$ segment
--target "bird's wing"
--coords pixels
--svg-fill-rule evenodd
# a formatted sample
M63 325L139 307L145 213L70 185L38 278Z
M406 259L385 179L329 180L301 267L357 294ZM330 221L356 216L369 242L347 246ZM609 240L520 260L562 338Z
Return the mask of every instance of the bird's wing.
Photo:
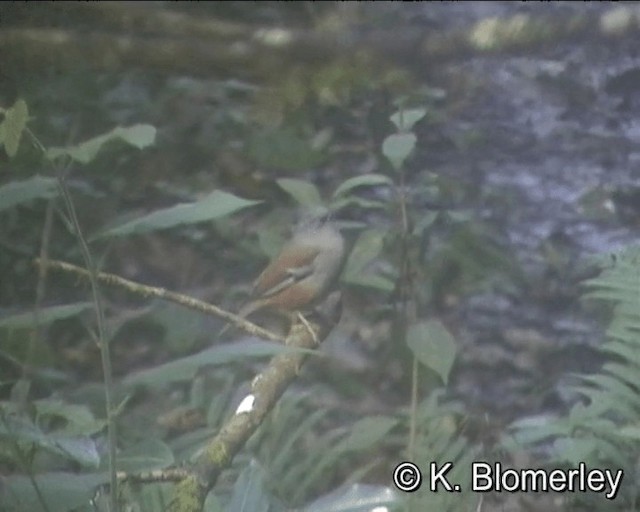
M254 296L259 296L272 295L278 292L309 275L313 269L313 263L320 250L319 248L310 246L302 247L285 247L282 251L267 267L257 279L254 284Z

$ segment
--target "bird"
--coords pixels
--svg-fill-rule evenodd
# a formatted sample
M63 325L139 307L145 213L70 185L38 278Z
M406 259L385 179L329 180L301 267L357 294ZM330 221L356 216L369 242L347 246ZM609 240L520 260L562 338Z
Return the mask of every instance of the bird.
M299 222L293 232L292 237L282 248L279 254L271 261L254 282L250 300L236 314L243 318L262 310L276 313L292 319L298 313L318 303L327 295L338 275L342 264L345 250L344 240L337 226L329 221L322 222L316 217Z

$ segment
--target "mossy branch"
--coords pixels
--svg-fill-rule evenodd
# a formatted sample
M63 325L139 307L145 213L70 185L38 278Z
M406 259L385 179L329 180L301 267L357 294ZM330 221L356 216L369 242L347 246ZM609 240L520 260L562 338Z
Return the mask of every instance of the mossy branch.
M173 468L137 475L118 473L118 479L142 482L177 481L172 502L172 510L178 512L192 512L201 511L207 494L214 486L220 474L230 463L273 408L291 382L296 378L308 352L302 351L292 351L274 356L265 369L253 379L250 391L234 414L200 452L191 466L180 469ZM160 288L143 285L109 273L97 272L95 276L97 280L107 285L120 287L142 296L162 298L202 312L223 318L245 329L249 323L230 313L196 299ZM327 333L327 326L303 322L293 325L284 343L293 348L314 349ZM86 269L61 261L36 259L36 263L52 269L66 271L88 279L89 273ZM280 339L257 325L250 328L253 334L275 340Z

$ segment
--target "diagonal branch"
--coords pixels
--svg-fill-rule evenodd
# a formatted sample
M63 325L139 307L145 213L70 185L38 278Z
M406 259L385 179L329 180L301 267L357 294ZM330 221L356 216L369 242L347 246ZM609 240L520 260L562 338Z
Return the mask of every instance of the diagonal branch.
M228 467L235 456L262 423L287 388L296 377L310 349L315 349L328 332L328 325L295 323L285 341L289 347L308 350L293 350L274 356L265 369L253 379L250 392L244 399L234 414L200 452L191 466L185 469L169 469L149 474L140 475L118 474L118 479L142 482L163 481L177 481L171 508L183 512L200 512L208 493L214 486L221 472ZM111 286L117 286L142 296L162 298L200 311L220 317L246 329L244 324L253 325L221 309L193 298L163 289L144 285L107 273L99 272L95 274L97 280ZM85 278L89 278L89 272L83 268L61 261L36 259L36 263L51 269L70 272ZM253 334L271 339L278 338L261 328L252 326Z
M178 510L182 512L200 512L208 492L212 489L223 469L229 466L234 457L260 425L289 385L297 376L300 368L308 354L302 351L292 351L275 356L264 370L253 379L250 394L246 396L234 415L229 419L220 431L202 450L197 456L190 476L178 484L175 489L172 510ZM317 347L316 336L321 340L327 333L327 329L314 324L312 333L303 324L299 323L293 326L286 340L287 345L295 348L312 349Z
M251 334L264 339L279 342L283 342L283 338L240 317L215 306L194 298L158 287L153 287L135 282L110 273L97 272L95 277L106 285L120 287L132 293L146 297L153 297L167 300L204 313L224 319ZM43 265L54 270L59 270L72 273L87 279L91 276L90 272L83 268L69 263L57 260L47 260L36 258L35 263L39 265Z

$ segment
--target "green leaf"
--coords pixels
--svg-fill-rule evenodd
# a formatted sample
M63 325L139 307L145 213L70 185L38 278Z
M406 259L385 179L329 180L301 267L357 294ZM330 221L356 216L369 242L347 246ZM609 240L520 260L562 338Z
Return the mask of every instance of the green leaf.
M25 312L0 318L0 328L14 328L12 329L32 327L36 325L46 325L54 321L67 318L72 317L92 307L92 303L88 302L78 303L58 306L54 306L40 309L37 316L32 312Z
M445 215L454 223L464 223L469 222L474 220L476 216L472 211L466 210L462 211L458 211L448 210Z
M279 508L274 508L273 500L265 489L265 474L264 470L255 460L251 460L250 464L245 467L236 480L230 500L225 510L232 512L267 512L271 510L279 510Z
M367 287L384 291L390 291L394 289L395 285L393 281L387 277L380 274L380 270L372 267L372 262L378 258L383 248L385 233L379 230L374 229L370 229L362 232L354 245L346 264L342 276L342 281L351 284Z
M2 123L2 141L4 144L7 155L12 158L17 154L21 137L28 120L28 108L26 103L23 99L18 99L13 106L5 111L5 117Z
M30 418L24 417L20 417L16 415L10 416L5 416L3 410L3 420L0 424L0 437L4 440L9 440L21 443L25 442L41 446L46 445L48 441L46 435Z
M262 342L235 342L235 343L213 347L187 357L175 360L156 367L140 371L129 376L124 379L125 385L150 385L163 386L172 382L192 380L199 368L208 365L220 365L235 361L239 361L257 357L268 357L294 349L276 343Z
M276 180L277 184L297 202L301 205L308 207L313 207L322 206L323 203L317 187L312 183L308 181L296 179L283 178Z
M343 486L334 491L319 498L303 509L306 512L366 512L376 510L396 510L393 506L400 501L399 497L394 490L386 486L363 484L352 484L354 485Z
M520 446L525 446L547 441L550 438L566 434L568 430L567 425L559 421L557 417L546 414L527 417L513 422L508 429L513 433L511 438L505 438L506 442L514 442Z
M359 275L350 277L347 282L350 284L387 292L393 291L395 287L394 281L384 276L378 275L370 271L365 271Z
M106 143L116 140L120 140L137 148L142 149L154 143L156 134L156 128L150 125L140 124L129 127L117 127L105 134L93 138L74 146L64 147L53 147L47 150L45 157L51 161L63 156L67 156L73 160L84 164L91 162Z
M404 162L414 149L417 139L413 133L402 133L398 134L393 134L389 136L383 141L382 152L391 163L393 167L397 170L401 168Z
M369 229L362 232L358 238L350 254L346 264L343 276L345 280L349 281L365 270L368 265L380 255L383 247L385 233L376 229Z
M139 149L143 149L153 144L155 141L157 131L155 127L151 125L142 124L138 124L125 128L118 127L114 130L117 136L127 143Z
M51 435L45 448L57 454L67 460L72 461L86 468L97 469L100 464L100 455L95 440L88 436L76 436L72 437L64 435L61 436L57 435Z
M291 427L284 432L279 432L283 438L283 442L279 443L277 453L270 459L270 469L278 472L275 474L284 474L287 470L291 468L291 460L294 460L297 455L297 451L300 443L308 433L313 431L312 429L318 426L320 422L324 417L326 412L322 410L316 410L303 419L295 416L291 414ZM285 414L289 411L281 411L285 406L280 405L279 414ZM286 416L281 417L286 418Z
M96 419L90 409L83 405L70 404L57 399L44 399L38 400L33 403L40 422L40 418L48 416L66 420L64 425L56 431L70 436L81 435L91 435L96 433L102 429L105 425L105 421Z
M568 437L556 439L553 444L553 448L557 453L557 455L574 466L578 466L580 463L590 459L593 454L598 451L599 447L596 439L592 438L579 439L579 438Z
M13 207L16 205L36 199L48 199L54 197L58 194L56 179L39 176L35 176L23 181L14 181L0 187L0 211Z
M247 200L222 191L215 191L204 198L192 203L185 203L159 210L139 218L109 229L101 233L99 237L110 236L119 236L145 233L168 228L183 224L191 224L221 218L240 210L260 203L262 201Z
M332 211L338 211L348 206L352 205L364 209L374 209L385 210L388 205L383 201L365 199L357 196L350 195L343 198L339 198L330 202L329 209Z
M402 109L390 116L390 119L395 125L399 131L410 131L416 123L422 119L426 115L427 111L425 108L416 108L412 109Z
M407 335L407 344L412 351L414 355L422 364L436 372L442 379L445 384L447 383L450 371L454 361L456 352L456 341L443 324L438 321L432 320L412 324L409 328Z
M636 441L640 441L640 426L634 425L627 425L619 429L619 431L615 432L616 435Z
M161 469L174 464L174 457L172 451L165 443L158 439L146 439L122 452L118 457L118 470L132 473L136 473Z
M46 504L46 510L42 505L39 495L34 488L30 477L24 476L3 476L3 486L8 492L0 492L0 510L20 510L36 512L66 512L87 506L94 495L97 487L109 481L108 473L81 474L60 472L38 474L33 476L43 500Z
M439 212L426 212L415 224L413 232L414 235L422 235L424 231L432 226L439 217Z
M36 424L30 418L14 415L5 417L0 424L0 437L5 440L10 440L15 443L25 443L34 448L39 448L55 454L66 460L71 460L85 467L95 468L99 465L100 457L94 440L88 435L70 435L73 428L67 429L62 421L52 422L51 418L43 419L40 413ZM52 432L44 432L37 424L63 425Z
M380 174L367 174L347 179L335 190L332 197L337 198L358 187L367 186L386 185L393 186L393 181L387 176Z
M345 448L349 450L360 451L368 449L380 443L387 435L392 428L398 424L398 420L394 418L383 416L372 416L360 419L352 426L350 435L343 441Z
M248 142L246 154L261 167L292 171L306 169L314 167L326 160L327 155L325 150L293 128L286 127L278 129L270 129L252 134Z
M225 510L220 502L219 498L212 492L209 492L206 498L204 503L203 512L224 512Z
M286 242L286 234L282 234L281 226L283 222L279 216L275 222L270 222L268 219L258 231L258 246L261 252L269 258L269 261L276 256Z
M199 340L206 331L206 317L200 312L189 309L177 304L164 301L158 301L152 305L152 307L148 314L148 318L153 322L165 329L164 342L170 350L175 353L185 353Z

